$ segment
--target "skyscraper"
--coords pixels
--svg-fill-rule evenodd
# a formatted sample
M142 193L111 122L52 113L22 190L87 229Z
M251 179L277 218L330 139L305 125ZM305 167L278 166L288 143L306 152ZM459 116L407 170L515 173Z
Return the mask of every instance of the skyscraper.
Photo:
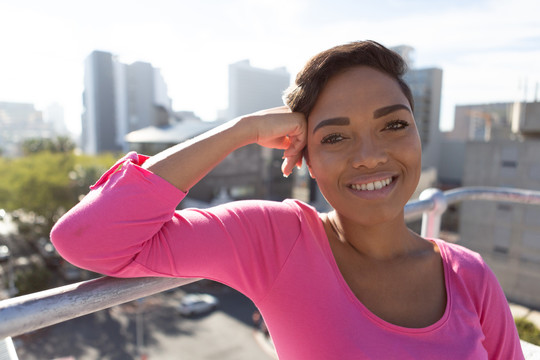
M414 48L407 45L402 45L391 48L391 49L401 55L407 64L408 70L404 77L412 92L415 104L414 115L422 143L422 166L424 169L438 166L440 150L439 140L440 136L440 131L439 126L440 118L442 83L442 70L438 68L416 68L414 62Z
M159 71L149 63L137 62L129 65L121 63L111 53L100 51L94 51L87 58L85 64L85 72L83 102L84 108L82 116L82 148L85 153L95 154L107 151L127 151L127 146L124 137L129 132L152 125L159 125L162 118L159 114L163 109L171 113L171 101L167 95L167 87Z
M229 65L229 102L228 117L233 118L242 115L269 108L283 105L282 96L283 92L290 85L290 75L284 67L271 70L256 68L251 66L249 60L245 60Z
M248 59L229 65L229 107L224 117L230 119L261 110L283 105L282 95L290 83L290 75L284 67L271 70L252 67ZM259 195L257 197L275 200L281 200L291 196L292 186L292 178L284 179L281 172L281 161L282 151L263 148L255 145L251 145L232 154L246 164L256 164L259 168L255 170L258 174L258 182L255 186Z

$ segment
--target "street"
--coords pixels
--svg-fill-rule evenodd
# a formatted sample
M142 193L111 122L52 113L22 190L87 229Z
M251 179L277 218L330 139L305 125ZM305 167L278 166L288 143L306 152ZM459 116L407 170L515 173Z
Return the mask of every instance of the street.
M238 360L273 359L256 340L252 323L252 315L255 308L251 301L236 291L216 283L191 284L173 291L159 294L134 302L118 306L14 338L17 353L21 360L38 360L64 358L83 360L105 359L116 360L141 359L140 353L146 355L146 359L187 359L191 360L206 359ZM186 318L177 314L176 308L185 291L192 292L206 292L215 295L220 301L219 307L212 313ZM140 314L138 327L137 314Z

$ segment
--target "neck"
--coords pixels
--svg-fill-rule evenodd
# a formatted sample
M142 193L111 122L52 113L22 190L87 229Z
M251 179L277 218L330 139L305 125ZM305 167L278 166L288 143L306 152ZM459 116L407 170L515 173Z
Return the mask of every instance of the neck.
M407 256L426 249L426 242L419 236L408 229L403 216L398 216L395 220L379 224L369 225L359 224L346 218L334 211L328 214L329 221L339 241L348 245L361 256L375 260L390 260Z

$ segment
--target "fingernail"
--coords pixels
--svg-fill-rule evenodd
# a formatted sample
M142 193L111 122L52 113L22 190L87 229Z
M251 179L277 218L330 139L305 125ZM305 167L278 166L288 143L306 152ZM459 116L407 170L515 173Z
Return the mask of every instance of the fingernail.
M283 177L286 178L288 178L289 175L284 173L283 172Z

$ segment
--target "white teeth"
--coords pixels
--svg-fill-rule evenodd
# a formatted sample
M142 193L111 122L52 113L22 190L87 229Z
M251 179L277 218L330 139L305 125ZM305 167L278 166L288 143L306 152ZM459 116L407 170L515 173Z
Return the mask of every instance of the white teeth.
M386 179L368 183L358 184L351 184L350 187L355 190L359 191L360 190L365 191L365 190L369 191L382 189L383 187L387 186L392 182L392 178L391 177Z

